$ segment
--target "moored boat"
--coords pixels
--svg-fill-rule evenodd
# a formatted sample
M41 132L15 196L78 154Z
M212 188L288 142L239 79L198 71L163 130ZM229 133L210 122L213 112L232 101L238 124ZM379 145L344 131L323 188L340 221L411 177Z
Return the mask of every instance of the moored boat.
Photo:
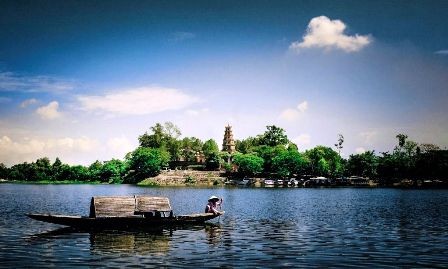
M200 224L224 214L202 213L175 216L171 208L168 198L164 197L136 196L118 196L112 197L94 197L91 199L90 212L89 216L75 216L44 214L27 214L28 217L37 220L82 229L96 230L101 229L155 229L167 226L176 226L192 224Z
M265 187L274 187L275 183L274 180L270 179L265 179L263 183Z

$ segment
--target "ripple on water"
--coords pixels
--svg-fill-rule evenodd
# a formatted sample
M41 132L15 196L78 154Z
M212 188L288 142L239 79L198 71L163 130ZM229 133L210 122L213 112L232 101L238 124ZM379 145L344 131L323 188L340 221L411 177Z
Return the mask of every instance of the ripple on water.
M97 267L146 267L150 268L171 267L231 268L238 267L382 267L448 267L448 202L446 190L420 190L416 191L384 189L247 189L142 188L131 186L18 185L1 184L0 189L0 267ZM176 212L180 214L202 211L206 199L211 193L224 197L225 214L216 224L154 233L113 231L82 233L27 219L24 214L30 212L47 212L73 214L88 214L89 197L96 195L140 194L169 196Z

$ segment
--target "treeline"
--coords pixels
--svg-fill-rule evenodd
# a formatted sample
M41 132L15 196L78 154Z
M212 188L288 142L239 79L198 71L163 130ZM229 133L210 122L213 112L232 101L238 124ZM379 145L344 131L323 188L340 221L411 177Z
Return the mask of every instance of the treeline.
M390 152L384 152L377 154L373 151L367 151L363 153L350 155L348 159L340 157L340 151L343 147L344 137L339 133L334 149L324 146L318 146L302 153L298 151L297 146L287 139L283 129L273 126L267 126L267 131L263 134L236 142L236 148L238 152L234 155L233 162L239 166L239 173L245 176L249 176L262 173L266 176L274 175L284 178L307 175L328 177L333 178L353 176L366 177L374 180L383 185L389 185L407 179L412 181L423 180L438 180L448 183L448 151L440 149L436 144L420 144L408 139L407 135L397 134L397 146Z
M60 159L56 158L55 162L51 163L49 158L41 158L34 162L17 164L9 168L0 162L0 179L4 179L12 181L37 182L58 182L62 181L71 182L124 183L136 183L146 178L154 176L160 173L161 169L169 167L170 163L182 161L186 163L196 163L197 158L205 159L204 165L204 169L214 170L220 168L221 156L217 143L212 139L203 142L199 139L194 137L187 137L180 139L181 133L177 126L167 121L164 125L158 123L145 133L138 138L140 146L133 151L128 153L123 160L114 159L102 162L96 161L88 166L76 165L72 166L67 164L62 163Z
M167 122L163 124L158 123L147 132L138 137L139 147L125 156L124 160L113 159L105 162L97 161L87 167L78 165L72 166L62 163L58 157L53 164L48 158L42 158L32 163L24 163L15 165L9 168L0 163L0 178L21 181L67 181L117 183L136 183L146 178L154 176L160 173L161 169L181 163L194 163L198 160L205 160L197 168L212 170L222 169L228 173L238 177L250 176L273 176L282 178L299 177L304 175L321 176L335 178L349 176L355 176L368 177L386 185L406 179L414 180L429 179L437 179L446 181L448 177L448 150L441 150L438 146L431 144L418 144L402 134L397 135L397 146L390 152L384 152L377 154L373 151L350 155L348 159L341 158L340 152L343 148L344 140L343 135L338 135L334 148L323 146L318 146L304 152L299 152L297 146L289 140L283 129L276 126L268 126L265 132L254 137L249 137L243 140L235 140L236 152L232 154L220 151L216 141L210 139L204 142L194 137L181 138L181 132L174 124Z

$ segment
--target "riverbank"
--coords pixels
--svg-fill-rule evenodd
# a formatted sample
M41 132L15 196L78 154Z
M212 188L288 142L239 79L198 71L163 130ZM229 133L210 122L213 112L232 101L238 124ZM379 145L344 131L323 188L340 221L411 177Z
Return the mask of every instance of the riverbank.
M227 178L223 176L220 171L203 171L181 170L166 170L168 171L163 171L155 177L148 178L136 184L139 186L180 186L178 187L187 186L224 186Z
M104 183L97 181L74 181L70 180L58 181L52 181L48 180L38 181L15 181L1 180L0 183L4 183L21 184L43 184L41 185L50 184L71 184L76 185L76 184L80 185L85 184L98 185L102 184L104 185L108 185L108 183Z

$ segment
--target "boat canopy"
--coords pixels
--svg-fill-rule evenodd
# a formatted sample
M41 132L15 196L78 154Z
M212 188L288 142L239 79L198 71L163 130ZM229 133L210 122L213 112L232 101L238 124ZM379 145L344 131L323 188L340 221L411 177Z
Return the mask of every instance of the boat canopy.
M102 196L92 197L89 216L92 218L117 217L130 217L148 212L171 212L172 210L168 197L158 197L138 195L132 196Z

